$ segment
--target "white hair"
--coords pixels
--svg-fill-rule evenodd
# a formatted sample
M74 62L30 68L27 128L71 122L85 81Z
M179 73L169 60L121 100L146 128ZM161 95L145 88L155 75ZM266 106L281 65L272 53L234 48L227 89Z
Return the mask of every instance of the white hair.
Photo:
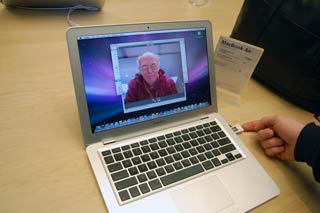
M154 58L157 62L158 65L160 65L160 62L159 55L149 52L146 52L144 53L140 56L138 57L137 62L138 66L140 66L140 60L145 57L150 57Z

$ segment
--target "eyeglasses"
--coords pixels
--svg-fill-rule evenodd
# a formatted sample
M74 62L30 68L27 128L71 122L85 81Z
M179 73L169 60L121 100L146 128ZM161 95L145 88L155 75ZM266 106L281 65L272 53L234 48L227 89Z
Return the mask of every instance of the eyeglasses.
M319 122L320 122L320 113L315 113L317 114L314 114L315 119Z

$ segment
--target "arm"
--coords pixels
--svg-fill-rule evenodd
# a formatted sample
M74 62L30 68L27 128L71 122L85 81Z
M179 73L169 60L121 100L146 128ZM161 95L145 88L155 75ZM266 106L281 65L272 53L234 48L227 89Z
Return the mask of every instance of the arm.
M299 136L296 145L295 154L295 158L296 160L301 162L305 162L310 166L312 167L313 171L314 178L319 182L320 182L320 127L315 125L314 123L310 123L304 127Z

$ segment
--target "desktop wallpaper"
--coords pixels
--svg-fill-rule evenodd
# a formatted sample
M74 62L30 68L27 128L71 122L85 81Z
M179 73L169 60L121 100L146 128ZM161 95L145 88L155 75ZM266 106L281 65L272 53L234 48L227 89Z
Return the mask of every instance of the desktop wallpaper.
M165 112L165 111L205 102L211 104L210 96L208 64L206 40L206 34L204 29L194 31L186 31L146 34L113 37L93 38L79 39L78 44L84 84L87 101L92 132L96 131L97 127L112 123L125 121L143 116L147 116L152 114ZM165 39L171 39L173 38L184 38L186 52L188 72L188 83L186 83L187 99L186 101L181 102L159 107L123 114L122 101L121 95L117 95L114 80L114 76L111 53L110 44L145 41Z

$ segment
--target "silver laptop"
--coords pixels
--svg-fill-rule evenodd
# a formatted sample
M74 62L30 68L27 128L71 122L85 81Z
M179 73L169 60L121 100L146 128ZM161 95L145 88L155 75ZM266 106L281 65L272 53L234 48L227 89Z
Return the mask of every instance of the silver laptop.
M52 8L59 9L67 9L76 6L83 6L83 8L85 8L89 9L91 8L100 9L104 6L105 0L26 0L0 0L0 3L2 3L8 7L24 8L37 9L48 9Z
M214 66L212 29L210 21L187 21L181 22L79 27L71 28L67 31L67 39L81 125L84 140L88 156L107 208L111 212L245 212L265 202L279 194L279 189L270 177L231 129L226 121L218 114ZM156 73L156 78L152 81L145 73Z

